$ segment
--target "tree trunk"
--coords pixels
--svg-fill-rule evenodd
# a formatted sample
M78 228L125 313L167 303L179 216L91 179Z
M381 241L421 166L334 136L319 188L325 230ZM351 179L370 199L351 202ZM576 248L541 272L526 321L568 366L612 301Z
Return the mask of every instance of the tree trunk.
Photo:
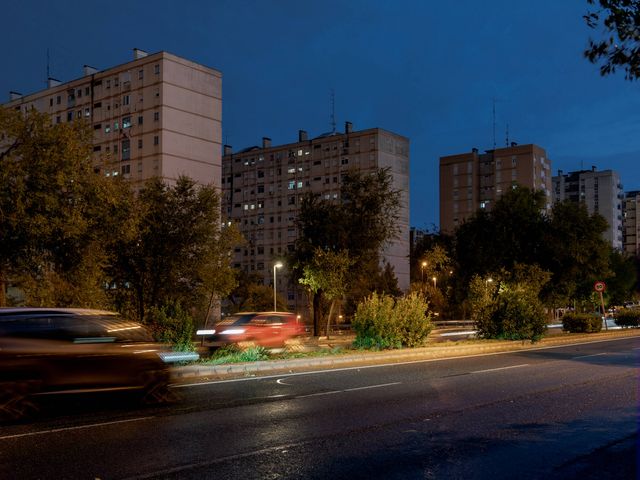
M4 275L1 269L0 272L0 307L6 307L7 300L6 297L6 283Z
M319 293L314 293L313 296L313 336L318 336L320 332L321 310L321 301L322 295Z
M328 340L330 337L330 323L334 308L335 304L335 300L331 300L330 308L329 313L327 317L326 330L326 336Z

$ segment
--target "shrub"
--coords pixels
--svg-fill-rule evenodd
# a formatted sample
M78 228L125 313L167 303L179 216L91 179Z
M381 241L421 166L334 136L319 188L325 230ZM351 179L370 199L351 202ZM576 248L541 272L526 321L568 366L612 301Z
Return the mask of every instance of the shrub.
M430 318L427 314L428 305L420 295L413 293L396 301L391 296L381 295L374 293L358 305L356 313L352 322L352 327L356 333L355 348L382 349L408 347L413 347L423 344L432 328Z
M640 309L632 309L626 308L617 311L615 315L615 321L616 325L623 327L636 327L640 326Z
M602 330L602 319L600 315L595 314L573 313L567 313L562 318L563 326L563 330L573 333L596 333Z
M160 308L152 309L150 316L150 323L155 337L158 341L170 344L175 351L194 351L193 336L195 331L192 317L184 310L178 302L171 302Z

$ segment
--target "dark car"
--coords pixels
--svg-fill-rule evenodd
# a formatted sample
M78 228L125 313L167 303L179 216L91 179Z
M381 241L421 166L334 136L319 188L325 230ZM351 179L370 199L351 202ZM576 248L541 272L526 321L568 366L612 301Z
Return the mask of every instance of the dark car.
M162 345L155 343L142 325L125 319L112 312L96 310L49 308L0 308L0 419L16 419L27 416L38 407L37 399L39 395L48 394L99 392L119 390L139 390L145 403L158 403L166 400L171 396L168 388L170 376L166 359L171 355Z
M254 345L266 347L282 347L288 341L305 333L305 328L295 313L283 312L245 312L231 315L216 325L212 331L203 332L205 336L205 344L213 348L230 344L237 344L241 346L247 346Z

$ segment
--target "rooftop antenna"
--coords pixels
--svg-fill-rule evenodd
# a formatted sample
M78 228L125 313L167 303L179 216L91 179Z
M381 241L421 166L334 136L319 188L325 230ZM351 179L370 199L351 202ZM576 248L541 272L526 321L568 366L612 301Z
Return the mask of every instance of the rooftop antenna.
M46 63L46 81L44 82L48 83L48 79L50 78L50 63L49 48L47 48L46 53L47 62Z
M509 125L507 122L506 127L506 147L510 146L509 145Z
M493 148L495 151L496 147L496 111L495 104L496 106L496 101L495 97L493 97L492 108L493 128Z
M330 94L330 105L331 109L330 118L330 124L332 129L332 133L336 133L335 109L335 92L333 88L332 87Z

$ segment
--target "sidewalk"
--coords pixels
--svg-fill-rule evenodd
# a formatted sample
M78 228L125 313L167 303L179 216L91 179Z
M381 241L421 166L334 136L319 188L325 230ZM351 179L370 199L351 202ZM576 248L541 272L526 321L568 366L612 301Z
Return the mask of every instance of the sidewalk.
M262 361L234 364L212 365L198 364L174 368L171 373L175 381L182 382L197 379L217 379L287 373L309 369L325 369L372 364L402 362L449 358L487 354L502 352L533 350L567 344L592 342L624 337L638 337L640 342L640 329L624 329L592 334L563 334L547 337L536 343L516 341L481 340L468 340L453 342L432 343L420 348L383 351L379 352L359 351L349 351L340 354L292 359ZM317 339L318 346L328 348L350 344L353 339L346 336L336 336L328 340L324 338Z

